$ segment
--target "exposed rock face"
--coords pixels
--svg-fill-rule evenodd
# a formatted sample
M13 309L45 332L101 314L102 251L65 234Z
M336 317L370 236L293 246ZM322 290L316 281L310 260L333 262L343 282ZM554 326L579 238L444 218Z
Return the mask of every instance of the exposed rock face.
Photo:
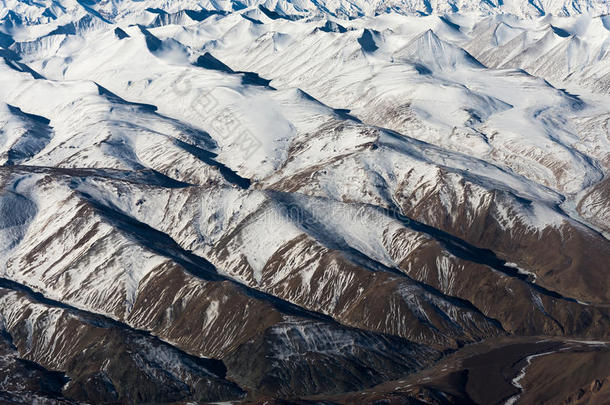
M601 403L607 399L610 328L610 240L609 23L604 2L441 2L225 2L48 2L0 1L0 278L0 403L202 403L227 401L258 403L519 403ZM520 17L560 13L531 20Z
M11 282L2 280L2 317L6 334L10 343L22 356L47 368L68 370L68 377L51 373L40 367L33 370L26 380L41 380L40 391L64 395L77 400L99 402L165 402L191 398L202 401L223 400L243 395L243 391L236 385L224 379L225 369L221 362L196 358L164 343L144 332L136 331L118 322L45 299L28 289ZM10 379L4 389L12 392ZM37 378L32 372L49 373ZM15 359L15 363L27 365L25 360ZM26 390L17 383L17 392Z

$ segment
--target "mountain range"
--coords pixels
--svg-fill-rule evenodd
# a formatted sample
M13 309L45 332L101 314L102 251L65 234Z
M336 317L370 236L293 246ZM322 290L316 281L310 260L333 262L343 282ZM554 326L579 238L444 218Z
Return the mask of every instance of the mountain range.
M456 1L433 0L329 1L0 0L0 402L13 404L148 403L387 404L602 404L610 401L610 5L604 0Z

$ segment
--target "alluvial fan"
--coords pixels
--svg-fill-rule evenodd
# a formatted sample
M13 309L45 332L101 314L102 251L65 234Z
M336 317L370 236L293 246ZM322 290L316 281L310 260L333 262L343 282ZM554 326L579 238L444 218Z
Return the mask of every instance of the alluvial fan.
M603 0L372 0L222 0L82 0L0 0L0 404L184 403L355 404L610 404L610 3Z

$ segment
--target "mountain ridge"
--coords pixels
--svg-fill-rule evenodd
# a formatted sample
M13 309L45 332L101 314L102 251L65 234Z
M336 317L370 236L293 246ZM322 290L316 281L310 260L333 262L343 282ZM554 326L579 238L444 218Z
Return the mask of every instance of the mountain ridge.
M0 399L20 403L181 403L190 402L372 404L380 402L449 404L517 402L546 394L559 404L580 392L593 403L605 401L610 348L610 292L607 265L610 261L610 108L610 25L596 2L578 2L562 16L550 15L563 1L486 3L456 2L457 12L444 2L270 2L69 1L33 3L1 0L0 47ZM532 386L534 379L552 379L553 393Z
M213 1L196 2L191 0L176 2L157 0L134 4L127 1L105 0L91 2L67 1L62 2L46 0L42 2L28 2L20 0L2 0L1 4L4 11L0 13L0 20L6 29L24 24L37 24L65 20L62 16L86 16L93 17L105 23L117 23L133 14L140 22L147 16L162 19L177 13L185 12L189 19L200 20L219 13L224 14L251 8L263 10L270 16L272 12L279 17L299 16L304 17L319 14L345 18L350 18L391 13L422 16L436 14L467 14L472 13L480 15L513 14L520 17L565 16L589 15L594 17L610 14L610 6L604 0L580 0L576 1L552 0L523 1L519 0L482 1L462 0L455 1L437 0L379 0L372 2L349 0L329 0L317 1L305 0L293 1L279 0ZM58 29L73 29L73 19L67 18L71 21Z

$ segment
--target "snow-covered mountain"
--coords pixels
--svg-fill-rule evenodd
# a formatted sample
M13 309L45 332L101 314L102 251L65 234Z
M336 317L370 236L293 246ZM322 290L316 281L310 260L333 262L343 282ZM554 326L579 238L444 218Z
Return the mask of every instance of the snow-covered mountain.
M610 285L610 16L606 1L301 1L0 1L0 403L133 403L291 400L327 403L513 403L565 402L577 396L601 404L609 397ZM532 386L529 375L549 382L549 392Z
M198 15L199 20L210 12L225 14L259 6L269 10L270 14L291 15L292 19L314 15L331 15L337 17L358 17L394 13L421 16L448 13L474 13L480 15L513 14L522 17L538 17L547 15L562 16L572 16L585 15L598 16L610 13L610 5L604 0L420 0L242 0L183 0L179 1L161 0L132 1L124 0L81 1L77 0L43 0L39 1L1 0L0 4L5 11L0 14L0 18L9 15L9 19L32 23L46 22L58 19L72 22L85 15L91 15L108 22L118 22L125 19L143 18L145 12L150 11L161 15L190 10L195 14L202 9L208 11Z

